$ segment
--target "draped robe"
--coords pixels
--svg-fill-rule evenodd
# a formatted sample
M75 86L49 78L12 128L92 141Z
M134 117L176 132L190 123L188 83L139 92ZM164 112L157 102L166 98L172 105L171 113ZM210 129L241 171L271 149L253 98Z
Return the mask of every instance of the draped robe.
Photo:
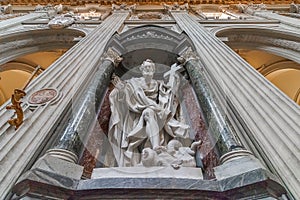
M115 157L119 167L135 166L140 162L142 149L146 147L152 147L149 141L149 137L146 133L145 124L145 113L150 113L153 118L152 122L156 124L159 128L159 140L161 146L165 146L169 140L175 137L188 138L188 133L189 127L175 118L177 117L179 108L179 102L172 88L168 87L161 81L152 80L154 84L149 88L144 88L143 83L144 79L142 78L133 78L124 82L125 86L121 89L115 88L111 93L109 97L112 115L110 119L108 137L110 143Z

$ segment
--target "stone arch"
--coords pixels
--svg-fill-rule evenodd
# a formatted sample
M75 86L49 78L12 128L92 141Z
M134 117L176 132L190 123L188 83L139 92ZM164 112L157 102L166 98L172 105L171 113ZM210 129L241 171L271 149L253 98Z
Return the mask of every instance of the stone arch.
M59 30L45 29L36 29L22 32L18 32L1 36L0 41L0 65L1 65L17 58L25 55L47 50L51 50L55 49L62 48L68 49L74 45L75 45L79 38L84 37L85 33L79 30L73 29L63 29Z
M239 26L234 26L232 27L223 27L212 30L212 32L242 57L259 72L275 85L282 91L297 103L299 104L298 96L299 97L300 72L300 34L289 30L283 30L276 28L270 28L254 26L247 27ZM292 78L288 78L287 73Z
M38 75L67 50L77 43L80 38L85 36L85 33L79 30L73 29L63 29L59 30L47 29L37 29L33 30L30 30L2 35L0 39L0 105L10 98L14 88L21 88L31 74L40 63L44 64L37 74ZM12 81L17 79L19 81Z
M300 44L299 46L300 38L300 34L296 32L288 30L281 30L277 28L270 28L255 26L246 27L242 26L233 26L229 27L224 27L213 29L212 32L213 33L229 46L233 48L255 49L263 51L292 60L300 64Z

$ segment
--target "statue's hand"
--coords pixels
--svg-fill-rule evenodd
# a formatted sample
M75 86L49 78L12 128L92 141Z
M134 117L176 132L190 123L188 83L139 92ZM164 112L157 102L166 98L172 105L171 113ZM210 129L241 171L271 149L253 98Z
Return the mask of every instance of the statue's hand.
M117 76L114 74L112 76L112 80L111 81L114 86L118 89L120 90L124 88L125 86L124 82Z

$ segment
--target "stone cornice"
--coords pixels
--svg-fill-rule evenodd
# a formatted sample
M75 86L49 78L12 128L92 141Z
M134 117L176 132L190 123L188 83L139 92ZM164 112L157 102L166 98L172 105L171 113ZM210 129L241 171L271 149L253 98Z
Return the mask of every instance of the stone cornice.
M74 6L90 4L86 1L70 0L71 1L57 0L44 1L38 0L39 1L31 0L3 0L1 3L5 5L9 4L16 5L39 5L37 4L43 5L47 5L48 3L57 5L58 4L70 5ZM242 1L236 0L216 0L212 1L208 0L192 0L188 2L190 3L188 4L237 4L241 2ZM262 3L267 4L289 4L293 2L296 3L294 4L300 3L300 0L296 0L284 1L284 2L276 0L269 0L265 1L259 0L261 1L255 1L256 4ZM152 4L161 5L162 2L157 0L133 0L130 2L134 3L138 3L139 5ZM115 1L108 0L96 0L92 2L95 4L107 5L111 5L112 3L116 3ZM174 3L183 4L187 2L185 1L169 0L168 3L170 2ZM121 2L116 2L118 3L116 4L121 4Z

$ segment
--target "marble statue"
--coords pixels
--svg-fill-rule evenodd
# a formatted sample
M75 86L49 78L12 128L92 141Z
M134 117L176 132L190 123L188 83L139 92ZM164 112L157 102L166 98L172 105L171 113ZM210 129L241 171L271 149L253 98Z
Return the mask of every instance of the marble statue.
M109 97L112 115L110 119L108 137L115 157L119 167L136 166L141 162L141 155L144 148L148 148L156 152L166 148L169 141L174 138L189 138L189 126L183 120L177 93L179 87L180 79L177 71L181 69L181 65L173 64L170 70L164 74L165 78L169 78L167 83L161 80L154 80L153 76L155 72L155 65L152 60L148 59L141 64L140 69L143 76L138 78L132 78L122 82L119 77L114 76L112 82L115 86Z

